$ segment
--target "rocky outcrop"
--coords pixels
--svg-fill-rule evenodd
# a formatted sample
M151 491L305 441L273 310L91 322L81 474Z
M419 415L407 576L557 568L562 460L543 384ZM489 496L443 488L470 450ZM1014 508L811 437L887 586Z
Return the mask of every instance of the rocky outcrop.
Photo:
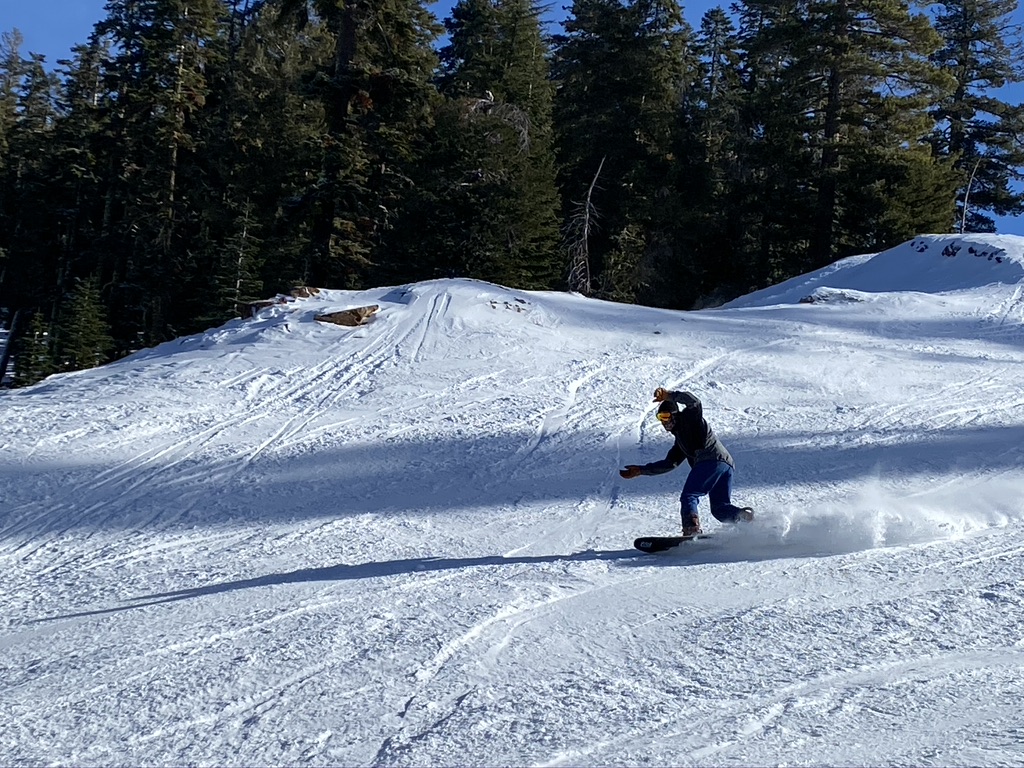
M357 326L365 324L368 319L379 309L379 305L371 305L338 311L316 316L317 321L344 326Z

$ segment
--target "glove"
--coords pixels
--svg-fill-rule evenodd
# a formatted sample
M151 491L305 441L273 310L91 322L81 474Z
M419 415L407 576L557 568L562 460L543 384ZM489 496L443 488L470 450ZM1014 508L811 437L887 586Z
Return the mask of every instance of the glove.
M671 400L671 392L663 387L658 387L654 392L654 402L662 402L666 401Z
M619 471L620 476L626 479L631 479L641 475L641 467L637 465L628 465Z

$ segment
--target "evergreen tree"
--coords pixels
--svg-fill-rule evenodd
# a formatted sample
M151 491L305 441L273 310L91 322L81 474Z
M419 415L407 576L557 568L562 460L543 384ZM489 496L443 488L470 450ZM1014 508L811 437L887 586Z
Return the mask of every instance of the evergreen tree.
M295 34L293 26L283 23L279 5L240 6L236 1L231 14L225 54L209 75L215 94L201 129L201 144L205 148L204 171L207 177L199 203L203 224L202 239L196 252L202 273L212 278L192 290L200 304L199 313L209 323L224 321L241 304L286 290L309 279L309 223L304 196L319 159L326 125L323 105L310 91L307 82L333 58L330 41L323 26L307 25L301 35Z
M801 30L789 19L796 10L780 3L747 3L740 14L738 32L741 61L742 94L739 100L739 126L736 132L737 169L728 215L741 239L742 262L747 266L747 286L761 286L779 281L809 268L808 249L815 202L811 183L814 160L806 145L805 100L803 89L794 87L788 72L790 57L787 50L791 33L781 34L782 30Z
M499 6L492 0L459 0L452 8L450 17L443 21L449 40L439 51L439 69L438 84L441 92L451 99L467 98L474 99L482 98L485 92L501 81L506 46L502 35Z
M68 291L76 278L98 272L102 260L106 253L105 244L99 241L97 223L102 217L105 191L98 166L98 144L103 128L99 120L99 106L104 96L100 68L105 52L94 39L89 44L74 47L71 60L59 60L57 73L56 114L41 172L46 181L41 199L45 201L44 230L34 237L42 250L39 257L53 263L48 272L46 287L49 300L54 301ZM33 202L39 206L39 197Z
M363 282L386 231L395 226L428 125L437 91L430 82L438 61L431 44L441 30L419 0L364 0L340 3L335 0L313 0L308 8L304 0L284 0L284 11L301 21L309 18L309 9L319 19L333 49L333 56L311 76L311 95L320 103L325 119L317 166L308 168L310 180L301 197L302 225L309 230L302 278L308 283L352 288Z
M205 102L194 120L195 160L189 170L194 180L189 189L189 215L195 224L190 236L191 265L184 276L186 289L180 307L198 328L216 325L237 314L239 305L253 299L263 286L258 274L262 258L262 235L267 224L254 214L257 199L264 200L271 211L277 199L276 192L268 195L266 188L280 177L260 163L259 147L273 138L256 103L256 94L247 90L248 81L241 53L254 13L232 1L228 17L219 19L217 31L206 40L207 55L203 73L206 85Z
M111 188L104 235L116 236L113 303L122 315L114 320L123 335L137 335L142 343L154 343L188 330L188 313L182 311L196 233L191 183L200 181L197 169L197 123L210 91L205 72L222 50L212 43L224 10L219 0L108 0L106 19L96 26L98 33L110 43L114 56L104 69L111 97L103 120L110 126L109 159L117 184Z
M3 175L5 190L2 194L4 234L0 238L0 245L9 257L0 275L0 306L16 309L39 306L53 299L52 288L57 270L56 255L58 246L47 206L54 184L49 168L55 119L55 77L44 68L44 57L33 53L29 60L23 61L22 77L16 96L16 118L8 131L5 169Z
M421 223L394 238L394 250L403 255L397 263L411 266L411 276L464 275L524 288L553 288L564 276L559 249L558 204L552 143L552 88L548 76L547 47L540 30L539 13L527 0L470 0L456 4L447 26L452 42L441 51L440 89L447 99L438 112L435 128L408 219Z
M52 340L48 325L41 312L35 312L25 333L19 336L16 345L14 387L29 386L38 382L50 375L56 370L52 348Z
M1024 45L1011 18L1018 8L1017 0L948 0L939 3L935 26L944 41L942 47L932 55L932 61L955 80L955 88L933 108L932 114L937 126L932 142L939 154L952 160L960 175L957 198L958 212L956 227L971 231L994 231L994 222L987 212L1005 216L1024 213L1024 194L1016 189L1014 183L1023 179L1024 151L1020 138L1024 133L1024 108L1020 105L1011 105L998 97L998 90L1007 85L1024 81Z
M511 166L514 207L505 233L512 270L507 270L512 280L510 284L528 288L551 288L564 285L566 266L560 248L559 215L560 202L556 178L553 117L554 89L550 75L550 49L540 25L541 8L532 0L500 0L499 7L505 45L502 77L498 85L499 98L523 111L528 119L529 132L524 143L521 129L517 128L521 151L514 156Z
M19 31L14 31L0 33L0 171L6 166L10 138L17 122L17 104L22 80L25 74L25 63L21 56L20 49L23 43L23 38Z
M871 156L879 178L900 178L892 171L907 163L904 150L921 159L922 140L931 125L926 109L950 84L926 58L939 46L939 38L925 16L911 13L903 0L791 0L767 2L751 0L746 4L766 20L751 43L760 57L778 61L777 81L785 93L798 96L791 140L812 158L812 174L804 181L812 187L814 196L807 263L794 265L798 271L820 266L864 246L857 233L862 227L863 212L850 204L863 194L864 186L853 186L848 171L851 159ZM931 159L905 178L920 181L922 172L933 172L928 188L943 192L940 181L950 178L941 160ZM899 183L891 192L901 194L915 191ZM942 205L942 194L932 201Z
M702 19L694 48L700 60L700 82L691 92L691 101L696 102L697 113L692 115L705 150L705 157L711 168L710 191L717 195L726 187L729 174L729 166L734 160L736 135L739 131L739 114L743 89L741 74L742 61L736 28L729 16L719 7L707 12Z
M699 59L698 78L684 94L683 117L676 154L681 194L686 203L680 215L675 240L686 258L680 260L676 281L686 293L678 298L684 306L716 303L719 296L729 298L756 283L748 258L750 231L754 224L741 204L751 180L745 173L743 110L747 92L744 84L739 34L731 18L719 7L704 14L693 48Z
M673 179L675 142L684 85L692 79L695 66L687 49L692 31L683 20L679 6L671 0L634 0L627 5L614 0L575 0L565 26L565 33L555 37L554 78L559 88L555 106L557 153L561 169L560 184L568 217L589 191L597 223L588 246L592 262L590 271L600 283L602 296L623 300L658 300L652 286L664 283L666 270L678 259L669 235L680 208ZM593 183L598 168L602 169L598 183Z
M14 291L10 290L11 278L8 273L14 216L10 206L11 195L16 183L16 175L12 168L10 141L16 128L18 95L24 73L24 63L19 51L24 39L16 30L0 34L0 302L0 306L11 306L9 302L15 291L24 290L25 286L17 286Z
M94 279L79 280L69 297L67 305L61 315L58 325L56 344L56 356L61 370L68 371L94 367L107 362L113 346L99 290Z

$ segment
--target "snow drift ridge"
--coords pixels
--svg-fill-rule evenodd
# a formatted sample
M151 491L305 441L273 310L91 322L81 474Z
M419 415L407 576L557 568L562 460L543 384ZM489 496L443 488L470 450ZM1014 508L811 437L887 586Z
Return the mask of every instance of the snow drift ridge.
M732 308L798 303L820 288L846 289L867 292L913 291L927 293L940 293L972 289L996 283L1013 285L1024 281L1024 237L1008 235L971 234L967 235L923 235L880 253L851 256L826 267L736 299L724 306Z

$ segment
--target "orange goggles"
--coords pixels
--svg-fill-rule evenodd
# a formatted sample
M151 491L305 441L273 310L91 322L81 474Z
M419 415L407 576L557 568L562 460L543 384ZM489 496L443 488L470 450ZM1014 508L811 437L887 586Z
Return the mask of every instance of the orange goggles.
M671 421L675 413L669 412L659 412L655 415L657 415L658 420L664 424L671 422Z

